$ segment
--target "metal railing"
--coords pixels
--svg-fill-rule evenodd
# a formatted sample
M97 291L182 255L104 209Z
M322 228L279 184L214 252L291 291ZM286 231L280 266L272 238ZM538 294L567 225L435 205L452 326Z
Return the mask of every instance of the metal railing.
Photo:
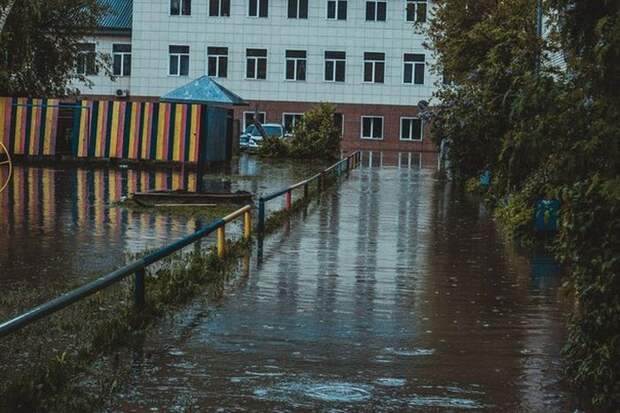
M252 206L248 205L222 218L214 221L194 233L171 244L155 251L119 269L114 271L50 301L34 308L12 319L0 324L0 338L6 336L64 308L82 299L101 291L133 274L134 278L134 304L139 310L145 306L145 279L146 267L153 264L195 242L217 231L217 254L222 258L225 254L225 225L243 216L244 220L243 239L248 240L251 235L251 216Z
M303 199L308 199L310 184L317 181L317 189L319 193L325 188L325 178L331 175L335 174L339 176L345 171L347 172L357 167L361 161L361 151L356 151L345 158L307 179L283 189L270 194L261 196L258 200L258 215L257 232L262 234L265 230L265 224L266 216L265 203L279 197L285 194L285 210L292 209L292 194L294 190L303 187Z

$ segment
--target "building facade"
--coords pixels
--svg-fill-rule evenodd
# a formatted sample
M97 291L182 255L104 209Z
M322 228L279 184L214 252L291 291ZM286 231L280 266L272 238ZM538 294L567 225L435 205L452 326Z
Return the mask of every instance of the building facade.
M235 116L242 128L256 115L265 123L281 123L289 130L308 108L319 102L329 102L336 105L337 121L342 124L344 148L354 148L433 151L437 149L430 140L428 127L417 116L417 102L430 99L438 79L431 72L432 58L423 46L424 36L415 32L414 23L428 20L432 5L426 0L132 0L107 0L111 6L104 32L87 42L84 53L101 53L110 55L110 74L99 68L86 73L88 64L77 65L94 83L92 90L76 85L82 94L144 100L155 99L200 76L208 75L249 102L249 106L235 108Z

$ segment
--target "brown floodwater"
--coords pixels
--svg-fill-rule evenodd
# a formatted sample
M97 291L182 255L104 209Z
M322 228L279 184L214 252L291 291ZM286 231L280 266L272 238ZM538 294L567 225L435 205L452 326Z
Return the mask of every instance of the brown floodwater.
M108 411L136 412L155 411L209 411L226 412L259 411L383 412L414 411L565 412L573 409L572 398L562 383L561 348L565 339L565 311L557 268L547 256L530 253L522 256L503 240L488 212L479 202L436 178L434 160L423 160L420 155L373 154L371 159L366 153L363 167L275 234L264 240L259 258L257 247L217 300L198 299L148 332L133 356L129 381L108 407Z

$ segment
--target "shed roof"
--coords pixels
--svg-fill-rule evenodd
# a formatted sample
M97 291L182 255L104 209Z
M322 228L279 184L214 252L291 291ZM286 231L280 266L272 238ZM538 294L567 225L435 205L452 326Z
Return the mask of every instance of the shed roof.
M186 103L192 103L230 105L248 105L242 98L218 83L214 80L207 76L202 76L162 96L161 100L169 102Z
M132 20L133 0L99 0L101 4L108 9L100 21L100 29L107 31L130 31L132 28Z

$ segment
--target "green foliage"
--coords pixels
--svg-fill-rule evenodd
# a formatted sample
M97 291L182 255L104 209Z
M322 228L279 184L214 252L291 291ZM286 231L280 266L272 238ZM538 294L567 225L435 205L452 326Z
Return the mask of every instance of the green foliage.
M61 96L69 92L67 85L73 78L89 84L85 77L75 74L76 60L80 43L83 38L94 33L101 15L105 11L98 0L31 0L27 1L16 1L0 37L0 96ZM99 64L105 66L106 59L100 55ZM0 1L1 6L5 1Z
M440 0L429 30L433 49L438 57L437 70L444 72L454 83L441 86L436 96L443 103L433 127L436 138L448 137L451 141L449 153L457 179L469 180L471 189L477 189L476 180L483 169L490 168L495 178L486 196L496 208L495 213L508 235L528 245L537 240L533 231L534 205L539 198L559 199L561 203L559 234L552 246L557 256L567 267L575 294L576 308L572 318L566 351L569 379L588 395L596 406L606 410L620 403L620 337L620 285L618 280L620 241L620 94L620 2L604 0L547 0L545 6L556 19L555 33L544 41L535 37L535 1L517 0L511 2L452 0ZM536 64L537 56L546 56L560 49L567 58L567 70L563 72L544 61L540 66Z
M292 138L283 141L276 138L265 138L259 152L262 156L279 158L286 157L301 159L321 159L330 160L339 159L341 152L341 130L335 121L334 105L326 103L320 103L304 113L302 120L296 125Z

